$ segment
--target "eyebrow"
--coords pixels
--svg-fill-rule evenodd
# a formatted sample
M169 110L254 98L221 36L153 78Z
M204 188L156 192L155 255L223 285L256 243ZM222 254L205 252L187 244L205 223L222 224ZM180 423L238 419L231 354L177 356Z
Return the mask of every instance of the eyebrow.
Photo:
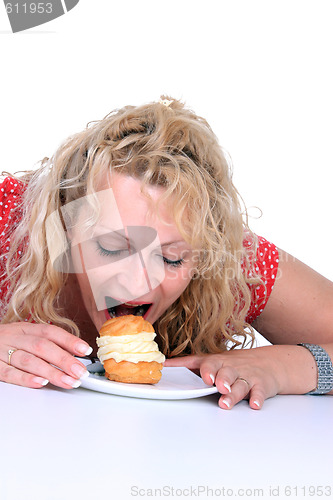
M118 232L124 230L124 227L116 229L109 227L97 224L93 227L96 229L100 229L105 230L108 232L104 234L114 233L118 233L121 237L122 235Z
M133 243L126 235L119 233L127 227L125 225L125 227L121 229L113 230L112 229L105 226L99 225L94 226L97 228L99 228L104 230L108 230L108 232L97 236L102 236L106 235L113 234L115 233L117 237L119 237L126 241L128 243ZM160 244L161 247L165 247L167 246L180 244L184 244L187 246L186 242L183 240L171 240L173 241L169 241ZM156 231L157 235L158 237L158 233Z
M179 244L179 243L187 245L185 241L183 240L175 240L177 241L172 241L166 242L162 244L161 243L161 247L168 246L175 244Z

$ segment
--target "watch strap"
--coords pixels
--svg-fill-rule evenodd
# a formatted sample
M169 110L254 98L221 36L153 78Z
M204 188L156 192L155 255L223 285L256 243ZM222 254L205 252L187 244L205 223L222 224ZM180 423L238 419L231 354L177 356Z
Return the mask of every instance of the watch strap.
M317 387L313 390L306 394L319 395L325 394L329 392L333 389L333 368L332 361L328 353L321 346L313 344L301 343L297 344L304 347L310 351L314 358L316 362L318 370L318 378Z

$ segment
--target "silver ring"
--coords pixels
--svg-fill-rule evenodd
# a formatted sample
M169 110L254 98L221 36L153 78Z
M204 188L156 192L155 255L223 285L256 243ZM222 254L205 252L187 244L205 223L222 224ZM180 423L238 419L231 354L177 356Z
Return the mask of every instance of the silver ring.
M13 349L9 349L8 352L8 365L11 365L11 358L14 352L18 350L14 348Z

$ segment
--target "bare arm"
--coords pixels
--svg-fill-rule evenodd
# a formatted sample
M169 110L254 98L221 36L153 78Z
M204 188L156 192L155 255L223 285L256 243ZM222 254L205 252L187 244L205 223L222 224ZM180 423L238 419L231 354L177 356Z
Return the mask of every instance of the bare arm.
M322 345L333 360L333 283L294 257L279 249L280 260L278 277L268 302L263 312L253 324L254 328L274 344L294 345L302 342ZM299 353L298 360L300 364L299 369L303 374L305 378L308 371L314 373L311 364L313 360L311 353ZM306 364L306 355L309 360ZM332 390L329 394L333 394Z
M333 343L333 283L300 261L283 251L279 249L279 269L275 284L265 309L252 326L273 344L296 344L302 342L322 344Z
M303 394L315 389L317 382L317 366L312 354L305 348L296 344L303 342L321 345L333 360L333 283L284 251L279 250L280 255L279 270L275 285L264 310L253 324L254 328L275 345L249 349L234 350L215 355L193 356L166 360L166 366L186 366L191 369L199 369L203 379L208 385L214 381L221 395L219 405L225 409L230 409L239 401L248 395L250 404L253 409L261 408L264 400L277 394Z

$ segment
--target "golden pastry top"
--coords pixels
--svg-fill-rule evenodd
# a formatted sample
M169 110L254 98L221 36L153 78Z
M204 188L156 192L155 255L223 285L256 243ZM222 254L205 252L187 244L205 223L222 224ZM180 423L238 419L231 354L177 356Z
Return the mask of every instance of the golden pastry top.
M109 336L130 335L139 333L143 331L148 332L154 332L153 326L141 316L126 315L107 320L102 326L100 332L100 336L108 335Z

